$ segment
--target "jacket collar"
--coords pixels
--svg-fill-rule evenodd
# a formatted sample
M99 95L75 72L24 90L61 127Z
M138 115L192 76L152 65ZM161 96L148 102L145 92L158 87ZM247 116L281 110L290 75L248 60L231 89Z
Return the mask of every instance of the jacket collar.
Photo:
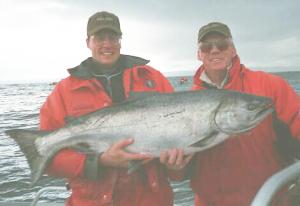
M233 58L232 62L232 66L229 71L229 74L227 82L224 86L224 90L225 89L231 88L232 85L236 83L237 83L238 79L240 79L240 76L242 76L244 71L243 69L243 65L240 64L240 58L237 56ZM194 85L195 85L198 87L207 87L207 83L206 83L200 79L202 72L204 72L204 67L202 64L197 70L193 78Z
M91 72L92 69L96 67L100 67L101 69L101 64L98 64L94 61L93 61L92 57L90 57L85 60L79 65L73 68L69 69L68 70L69 74L72 76L85 80L93 78L93 76ZM116 66L118 70L123 70L129 68L131 68L135 66L139 66L144 65L150 62L151 61L138 57L134 56L126 55L121 54L117 62Z
M79 65L73 68L69 69L68 70L69 74L77 79L82 80L72 85L72 90L76 90L85 87L93 90L97 89L102 88L102 86L99 81L95 78L93 76L91 72L90 72L93 67L100 66L95 64L95 60L94 62L91 56L85 60ZM144 65L150 62L150 61L139 57L127 55L120 55L120 57L117 63L118 70L122 70L129 69L135 66L139 66Z

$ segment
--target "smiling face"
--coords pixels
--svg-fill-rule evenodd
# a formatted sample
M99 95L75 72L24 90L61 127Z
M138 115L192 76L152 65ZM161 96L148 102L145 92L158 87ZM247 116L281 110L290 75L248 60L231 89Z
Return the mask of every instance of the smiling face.
M99 32L95 33L95 34L88 37L86 41L87 43L87 47L91 50L93 58L103 65L108 68L111 68L117 61L120 56L121 43L120 42L121 36L114 32L110 30L102 30Z
M236 55L236 51L234 47L231 39L228 39L221 34L217 33L209 33L201 40L199 44L198 55L198 59L202 61L204 67L207 72L214 72L219 71L226 70L229 65L230 67L233 57L237 56Z

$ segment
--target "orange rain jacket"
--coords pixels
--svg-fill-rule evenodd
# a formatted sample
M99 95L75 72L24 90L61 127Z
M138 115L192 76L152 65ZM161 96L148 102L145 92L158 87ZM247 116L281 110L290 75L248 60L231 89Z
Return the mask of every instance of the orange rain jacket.
M276 136L272 126L272 118L271 115L255 128L248 132L226 141L222 144L211 149L197 154L195 161L195 165L191 179L191 186L195 194L195 205L200 206L249 206L262 184L272 175L281 169L280 158L274 147L274 143ZM258 71L251 71L241 64L238 56L233 59L233 66L229 72L229 80L223 89L233 90L263 96L269 97L274 101L278 119L288 125L294 137L300 138L300 98L284 79L277 76ZM193 90L208 89L206 83L202 82L199 78L204 69L203 66L199 68L194 77Z
M173 196L171 188L167 179L167 175L163 167L155 160L145 165L142 172L136 172L131 175L127 175L127 169L106 168L100 167L101 176L96 179L90 178L85 175L84 171L87 155L71 149L64 149L55 156L47 170L50 175L58 177L67 178L72 193L66 204L69 206L100 206L104 205L125 206L169 206L173 205ZM102 84L96 79L90 76L84 62L79 66L69 70L71 75L65 79L59 82L42 107L40 113L40 130L53 130L64 126L65 122L64 119L69 116L78 117L85 114L108 106L112 104L111 98L105 91ZM147 91L172 92L173 88L166 78L158 71L146 65L147 61L136 57L121 55L124 61L123 84L126 98L129 97L129 91Z

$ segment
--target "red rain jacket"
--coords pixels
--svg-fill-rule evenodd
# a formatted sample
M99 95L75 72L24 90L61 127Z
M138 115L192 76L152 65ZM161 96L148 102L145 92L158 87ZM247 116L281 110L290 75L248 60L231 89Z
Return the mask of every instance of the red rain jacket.
M104 205L125 206L154 206L169 206L173 205L173 195L164 168L156 161L152 161L144 166L146 177L142 178L138 172L128 176L125 169L105 168L105 175L94 182L84 177L84 166L86 155L71 149L64 149L57 154L53 159L51 164L48 168L48 173L53 176L67 178L72 192L71 196L65 205L72 206L100 206ZM111 105L112 101L109 95L105 92L103 87L99 81L94 78L84 79L80 79L70 74L69 77L59 82L42 107L40 113L40 129L45 130L53 130L64 126L65 123L64 118L68 116L77 117L104 107ZM146 65L141 65L125 69L123 75L123 83L126 97L128 97L130 90L135 91L147 91L172 92L173 88L165 77L161 73Z
M191 180L191 186L195 194L195 205L200 206L249 206L261 186L270 176L279 171L282 167L279 156L274 147L275 134L272 125L272 118L271 115L255 128L246 133L230 139L212 149L198 153L196 157L196 163ZM278 118L288 125L294 137L300 138L300 98L284 79L277 76L258 71L251 71L241 64L239 58L235 57L233 61L233 66L230 71L229 76L229 80L223 89L233 90L263 96L270 97L274 102ZM193 90L206 89L205 83L198 79L203 71L203 66L199 68L194 77Z

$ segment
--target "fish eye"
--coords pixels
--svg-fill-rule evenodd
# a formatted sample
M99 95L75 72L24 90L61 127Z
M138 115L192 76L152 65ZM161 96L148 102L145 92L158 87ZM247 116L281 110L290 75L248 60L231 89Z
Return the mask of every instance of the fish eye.
M249 104L248 106L248 110L252 111L256 109L257 107L257 105L255 104Z

